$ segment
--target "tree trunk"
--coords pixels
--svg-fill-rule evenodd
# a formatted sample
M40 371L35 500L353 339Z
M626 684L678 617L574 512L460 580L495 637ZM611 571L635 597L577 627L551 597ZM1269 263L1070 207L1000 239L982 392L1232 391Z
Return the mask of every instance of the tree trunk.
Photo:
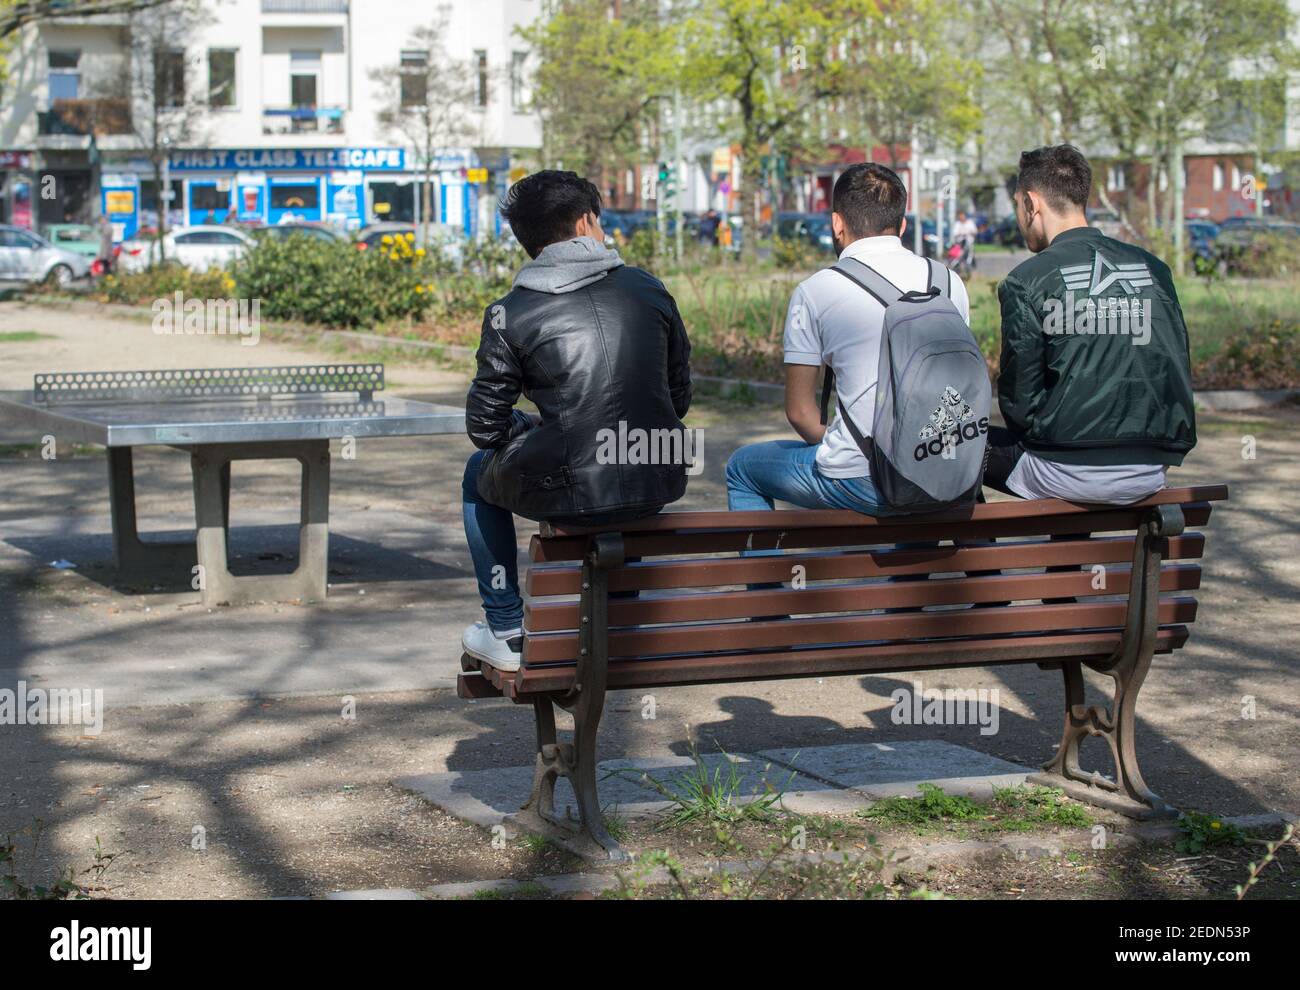
M421 193L421 245L428 251L430 247L429 239L430 229L430 215L432 208L431 185L433 171L426 165Z
M165 238L167 230L167 220L168 204L165 199L166 192L164 185L162 163L161 158L155 157L152 162L158 211L157 263L162 263L165 259ZM151 250L149 257L149 264L151 268L154 263L154 256Z
M755 256L761 221L761 179L762 175L761 158L757 153L749 154L742 152L742 193L749 206L749 210L742 210L743 223L741 237L741 256L746 259L751 259Z

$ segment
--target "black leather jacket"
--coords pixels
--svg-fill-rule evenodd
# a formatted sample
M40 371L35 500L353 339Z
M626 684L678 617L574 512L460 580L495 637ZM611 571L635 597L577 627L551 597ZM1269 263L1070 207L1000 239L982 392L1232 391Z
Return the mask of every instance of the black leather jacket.
M690 404L692 389L689 366L690 344L675 302L661 282L641 269L623 266L611 270L604 278L575 291L557 294L517 287L486 310L477 357L478 370L466 400L467 434L477 447L492 451L480 468L478 488L483 499L534 520L604 523L632 519L655 512L684 495L687 481L685 464L632 464L598 453L604 430L678 430ZM541 423L529 430L511 412L521 394L535 402Z

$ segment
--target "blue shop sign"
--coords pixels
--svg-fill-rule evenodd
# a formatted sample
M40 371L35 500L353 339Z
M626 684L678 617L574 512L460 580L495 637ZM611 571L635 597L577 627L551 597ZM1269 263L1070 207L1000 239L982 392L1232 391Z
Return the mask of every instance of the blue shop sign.
M366 171L397 172L407 171L406 150L401 148L339 148L295 149L268 148L262 149L176 151L170 156L171 171L304 171L349 169Z

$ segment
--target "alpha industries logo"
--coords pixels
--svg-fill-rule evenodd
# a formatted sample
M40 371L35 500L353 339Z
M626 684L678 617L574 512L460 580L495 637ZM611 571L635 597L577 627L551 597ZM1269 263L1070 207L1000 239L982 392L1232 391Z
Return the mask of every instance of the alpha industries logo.
M914 450L914 459L919 462L932 455L955 458L959 446L966 441L977 439L988 431L988 418L980 418L977 423L974 411L957 390L950 385L944 388L937 406L930 415L928 424L919 431L918 436L921 441Z
M1096 251L1092 265L1065 266L1059 269L1066 288L1064 300L1049 296L1044 302L1043 331L1049 335L1131 335L1133 344L1146 345L1151 337L1151 298L1141 295L1140 290L1154 284L1153 277L1146 263L1114 264Z
M1153 285L1154 280L1148 266L1143 262L1116 264L1107 259L1098 250L1091 265L1062 266L1059 270L1067 290L1073 292L1086 291L1089 296L1101 296L1114 286L1129 295L1137 295L1142 288Z

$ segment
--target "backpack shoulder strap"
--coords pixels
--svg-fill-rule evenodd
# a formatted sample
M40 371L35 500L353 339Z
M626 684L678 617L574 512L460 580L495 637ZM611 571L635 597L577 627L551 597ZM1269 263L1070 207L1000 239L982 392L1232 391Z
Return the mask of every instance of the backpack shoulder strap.
M929 269L929 277L928 286L930 291L938 290L941 297L951 298L951 269L932 258L926 258Z
M864 263L855 259L841 258L832 268L867 292L886 308L901 299L904 293L886 278Z

